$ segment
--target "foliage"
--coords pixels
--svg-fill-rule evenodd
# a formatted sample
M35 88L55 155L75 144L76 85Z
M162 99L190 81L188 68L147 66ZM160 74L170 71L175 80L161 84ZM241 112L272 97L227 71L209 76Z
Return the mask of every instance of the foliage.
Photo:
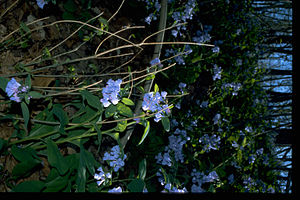
M0 149L1 155L11 154L17 162L5 184L9 186L9 181L15 181L9 187L12 191L47 192L155 192L280 192L276 182L277 172L273 170L278 164L273 153L274 135L268 130L271 126L267 120L266 95L259 83L264 73L263 69L257 68L258 52L255 45L260 42L259 30L251 19L248 1L216 1L212 5L191 0L177 2L169 0L169 26L175 26L165 40L174 44L164 46L162 57L166 59L161 65L156 66L161 61L156 59L147 63L147 72L152 67L156 67L159 73L141 75L135 79L140 81L134 83L131 69L124 73L118 73L112 78L103 78L104 82L91 79L82 83L79 87L60 92L50 93L45 90L36 90L31 83L34 76L34 70L20 70L26 74L17 80L0 76L1 95L6 99L0 103L7 105L0 117L3 122L12 121L15 131L8 139L0 138ZM93 1L80 0L83 12L78 13L74 0L61 1L65 11L61 18L85 21L91 18L88 12ZM153 30L153 22L159 17L160 3L156 0L139 2L145 6L148 12L145 16L146 30ZM28 177L45 166L44 157L50 167L50 171L45 180L32 180L15 184L18 180ZM83 42L89 42L94 37L102 37L105 30L109 30L108 19L101 18L100 28L95 31L89 30L91 34ZM121 139L134 124L136 127L134 133L126 146L122 146ZM154 89L149 92L143 90L143 81L155 78ZM136 113L134 109L138 100L138 94L143 101L142 106L143 111ZM49 54L39 62L53 61L52 67L58 61ZM181 41L193 41L195 45L179 45ZM62 153L62 148L73 149L73 153L67 154ZM175 62L178 64L165 71L160 71ZM56 96L68 96L67 102L61 100ZM210 47L201 47L202 43L215 44ZM66 111L70 108L76 110L70 114ZM71 64L72 60L68 60L63 64ZM55 0L47 3L59 4ZM24 27L20 30L31 32Z

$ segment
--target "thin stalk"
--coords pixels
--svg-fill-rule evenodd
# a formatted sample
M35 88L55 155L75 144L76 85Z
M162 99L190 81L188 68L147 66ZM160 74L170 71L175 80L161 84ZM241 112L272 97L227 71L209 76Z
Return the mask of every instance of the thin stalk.
M160 19L159 24L159 32L157 35L155 46L154 54L153 55L153 59L155 58L159 58L160 56L162 45L162 43L164 39L164 33L166 28L167 14L167 0L162 0L161 3ZM124 149L133 132L133 131L135 127L134 125L130 127L129 127L125 135L121 140L121 144L123 149ZM149 92L151 88L153 82L153 78L152 80L147 80L145 81L144 90L147 92ZM134 112L136 116L139 112L140 113L142 105L142 100L141 97L138 101ZM156 69L157 68L152 68L149 74L151 73L155 73ZM145 42L148 38L152 36L151 34L149 37L145 38L145 40L141 43L144 44L145 44Z

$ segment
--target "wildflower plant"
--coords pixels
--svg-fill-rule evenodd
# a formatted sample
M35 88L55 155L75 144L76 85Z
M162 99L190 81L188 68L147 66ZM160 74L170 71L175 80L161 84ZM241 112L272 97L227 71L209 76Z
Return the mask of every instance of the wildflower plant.
M278 190L273 180L278 174L268 169L278 166L271 147L274 143L274 135L265 130L270 126L263 118L266 112L266 106L261 99L264 95L259 84L255 81L263 72L250 73L243 70L251 60L245 56L232 57L237 53L233 49L230 37L236 40L239 35L245 34L242 27L234 27L234 35L229 37L223 29L241 24L228 22L224 28L218 24L220 20L202 20L200 9L205 9L208 4L193 0L180 1L168 0L167 27L163 27L165 38L162 42L147 42L152 35L144 35L160 19L163 3L157 0L139 1L147 11L138 23L146 24L144 33L133 33L127 38L120 35L129 29L136 30L141 27L123 27L117 32L112 33L115 14L106 19L101 13L95 17L91 17L85 22L76 19L76 7L78 1L69 0L64 2L33 0L35 6L45 10L50 2L54 5L58 4L66 10L62 17L69 17L74 19L56 23L73 23L81 26L71 34L74 38L77 33L81 45L56 55L54 50L68 40L67 39L52 48L45 48L42 54L25 62L21 61L15 66L16 74L0 74L1 113L1 122L13 122L9 129L14 131L7 137L0 137L0 156L9 156L15 159L15 165L8 171L10 178L1 177L9 191L60 192L107 192L111 193L134 192L146 192L195 193L224 191L245 192L273 192ZM0 41L0 53L20 44L13 37L22 35L18 32L13 32ZM161 57L155 54L149 64L148 57L136 52L137 48L143 52L149 45L165 44L159 53ZM87 44L89 49L95 47L94 54L79 58L72 54ZM31 38L35 29L29 26L33 24L22 24L20 29L28 35L29 44L39 43ZM38 180L24 181L42 168L47 168L47 174ZM231 7L220 0L214 8L223 11ZM104 42L108 40L117 40L116 44L127 43L110 49ZM88 16L87 12L91 8L92 1L79 1L90 8L83 11ZM52 80L47 86L36 84L48 79ZM250 44L252 40L259 41L251 34L246 37ZM153 87L147 88L145 82L152 81ZM135 42L143 36L147 39L139 43ZM39 29L50 27L54 24L47 24ZM71 74L60 73L73 69ZM0 173L7 169L1 165ZM233 2L243 4L242 0ZM250 64L249 70L255 71ZM133 59L141 59L137 63ZM100 65L92 64L91 60Z

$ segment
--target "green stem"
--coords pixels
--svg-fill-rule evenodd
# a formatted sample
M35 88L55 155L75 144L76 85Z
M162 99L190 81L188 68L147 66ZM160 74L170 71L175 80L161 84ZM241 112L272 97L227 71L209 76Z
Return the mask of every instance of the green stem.
M27 141L34 140L38 140L44 137L46 137L54 134L60 131L59 130L59 129L55 130L54 130L41 135L34 136L25 138L20 140L14 141L9 143L8 146L12 146L10 145L21 143ZM66 131L71 130L84 125L87 123L85 122L78 124L68 127L64 129ZM94 119L94 118L98 116L99 113L98 112L87 121L90 121Z

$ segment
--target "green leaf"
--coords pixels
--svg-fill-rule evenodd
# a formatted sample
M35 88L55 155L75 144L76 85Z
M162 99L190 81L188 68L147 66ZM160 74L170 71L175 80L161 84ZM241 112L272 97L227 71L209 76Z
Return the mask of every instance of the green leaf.
M147 80L151 80L155 78L155 75L153 74L148 76L144 79Z
M192 64L196 63L197 62L202 60L202 53L201 55L193 58L192 60Z
M30 96L34 99L38 99L43 97L44 96L40 93L35 91L31 91L27 94Z
M56 178L60 176L58 170L56 168L52 168L50 171L50 172L47 177L46 180L46 182L50 182Z
M117 141L119 140L119 133L118 132L110 133L112 132L108 133L102 133L111 137Z
M118 108L114 105L112 104L108 106L105 110L105 117L108 118L114 115L117 109Z
M77 178L76 182L77 186L77 192L84 192L85 190L87 176L86 173L86 168L93 177L95 173L95 169L98 165L98 163L95 159L92 153L84 149L83 145L81 141L80 148L80 154L79 165L77 174Z
M30 103L30 98L27 93L26 95L25 93L24 99L26 104L29 105Z
M31 86L31 78L29 74L25 80L25 86L28 86L30 90Z
M5 148L7 145L7 140L5 140L1 138L0 139L0 153L1 151L1 150Z
M147 136L149 132L150 128L150 123L148 120L145 128L144 131L142 138L138 144L139 145L142 143Z
M92 153L84 149L83 148L84 163L87 169L92 176L94 176L95 172L95 168L98 166L98 162L95 159Z
M122 121L118 122L116 127L115 128L116 131L122 132L126 130L127 124L127 120Z
M75 20L76 18L72 13L68 12L64 12L62 16L63 19L66 20Z
M237 152L237 159L239 163L242 161L242 152L240 148Z
M154 87L154 91L155 93L159 91L159 88L157 84L155 84Z
M57 130L58 130L58 126L44 125L38 124L40 125L37 125L33 128L35 129L32 129L29 135L32 136L36 136L41 135L45 133L50 132Z
M225 168L217 168L216 171L220 178L222 178L226 177L226 173L224 169Z
M168 74L162 71L159 73L161 74L168 79L170 79L168 75L166 75Z
M6 92L6 88L7 84L9 81L9 80L3 77L0 77L0 88L4 91L2 92Z
M81 95L85 98L90 106L99 110L103 110L101 109L103 108L101 102L100 104L100 99L96 96L94 95L90 92L86 90L82 90L81 92L80 90Z
M77 173L77 178L76 182L77 186L76 191L79 192L85 192L86 178L86 171L85 150L81 143L80 148L80 158L79 165Z
M133 113L131 109L127 106L121 103L118 103L117 106L117 110L119 113L120 114L126 117L133 117Z
M22 102L21 104L22 114L24 119L25 127L27 128L30 116L28 107L27 106L25 102Z
M80 164L78 168L77 178L76 181L77 187L76 192L85 192L86 178L86 169L84 165L82 164Z
M45 187L45 183L41 181L27 181L23 182L19 184L11 190L14 192L39 192Z
M247 138L245 136L242 142L242 147L245 147L247 143L245 142L247 142Z
M15 166L12 171L12 176L15 177L24 177L30 175L35 167L40 164L40 161L33 159L29 159L28 161L19 163L16 165Z
M68 0L64 3L63 7L68 11L71 12L71 13L76 11L78 8L76 7L78 7L74 2L73 0Z
M23 162L28 162L33 159L32 154L28 148L20 148L15 145L13 145L11 149L11 152L12 154L18 161Z
M106 19L101 17L98 18L98 19L100 23L106 26L108 26L108 23Z
M26 32L26 33L29 32L30 32L30 30L26 24L22 22L20 24L20 28Z
M82 106L79 111L75 114L77 116L73 118L72 122L75 123L92 122L93 122L93 120L96 116L97 114L98 116L98 111L97 111L90 106L88 104L86 107Z
M52 106L54 107L53 108L52 111L54 115L58 118L60 122L59 131L60 133L64 134L66 133L64 129L65 127L69 122L68 116L67 115L64 111L61 104L56 104Z
M74 153L76 154L71 154L65 157L66 163L68 164L70 171L77 170L77 166L79 165L80 154L78 153Z
M168 117L163 117L161 118L162 124L163 126L165 131L169 132L170 130L170 121Z
M97 152L99 153L102 141L102 136L101 129L95 124L94 123L94 127L97 132L98 145L98 149Z
M134 106L135 105L133 101L131 99L127 98L122 98L121 102L122 101L125 105L132 106Z
M142 180L144 180L146 176L147 169L147 165L146 167L147 163L145 157L141 162L140 160L139 166L138 177Z
M43 51L44 58L51 58L51 54L48 48L46 46Z
M46 188L43 192L58 192L65 188L67 186L69 178L68 176L59 176L57 177L49 182L48 182L45 184Z
M61 175L65 174L68 170L68 165L58 149L57 145L51 140L49 138L47 141L47 149L48 161L50 165L56 168Z
M127 186L130 192L143 192L143 190L145 186L145 182L142 180L140 179L136 179L132 181L127 185L129 186Z

